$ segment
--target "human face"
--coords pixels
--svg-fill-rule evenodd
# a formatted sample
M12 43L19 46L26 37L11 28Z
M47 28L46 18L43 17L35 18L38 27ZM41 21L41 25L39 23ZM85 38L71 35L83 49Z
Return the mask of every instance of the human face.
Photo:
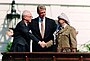
M24 15L24 17L25 21L30 22L31 22L32 18L32 15Z
M59 23L62 25L66 22L62 19L59 19Z
M46 15L46 10L39 10L39 16L40 18L44 18Z

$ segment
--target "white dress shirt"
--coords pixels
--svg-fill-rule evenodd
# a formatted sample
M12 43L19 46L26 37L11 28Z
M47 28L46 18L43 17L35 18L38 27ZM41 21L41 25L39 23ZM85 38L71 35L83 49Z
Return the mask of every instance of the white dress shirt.
M41 18L39 16L39 28L41 34ZM45 18L43 18L43 21L44 31L45 33Z

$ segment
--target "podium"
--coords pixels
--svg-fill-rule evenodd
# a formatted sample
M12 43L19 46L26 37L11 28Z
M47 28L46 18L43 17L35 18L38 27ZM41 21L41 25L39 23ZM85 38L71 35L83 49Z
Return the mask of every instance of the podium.
M85 53L77 52L4 52L0 53L4 56L2 56L2 61L90 61L90 53L86 53L85 51Z

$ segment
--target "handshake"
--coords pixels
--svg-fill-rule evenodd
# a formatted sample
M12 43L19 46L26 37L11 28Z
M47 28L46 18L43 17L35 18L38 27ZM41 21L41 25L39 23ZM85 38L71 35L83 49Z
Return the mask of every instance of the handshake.
M46 44L43 40L42 43L40 40L38 43L43 49L46 45L47 47L47 42Z
M45 48L47 48L53 45L53 41L51 40L49 40L49 41L45 43L43 40L42 42L40 41L37 43L43 48L47 47Z

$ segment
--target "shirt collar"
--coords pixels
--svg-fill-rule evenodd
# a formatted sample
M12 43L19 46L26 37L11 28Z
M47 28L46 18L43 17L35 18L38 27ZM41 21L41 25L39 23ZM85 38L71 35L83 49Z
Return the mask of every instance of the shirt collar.
M39 22L41 22L41 18L39 16ZM45 21L45 17L44 16L43 21Z

